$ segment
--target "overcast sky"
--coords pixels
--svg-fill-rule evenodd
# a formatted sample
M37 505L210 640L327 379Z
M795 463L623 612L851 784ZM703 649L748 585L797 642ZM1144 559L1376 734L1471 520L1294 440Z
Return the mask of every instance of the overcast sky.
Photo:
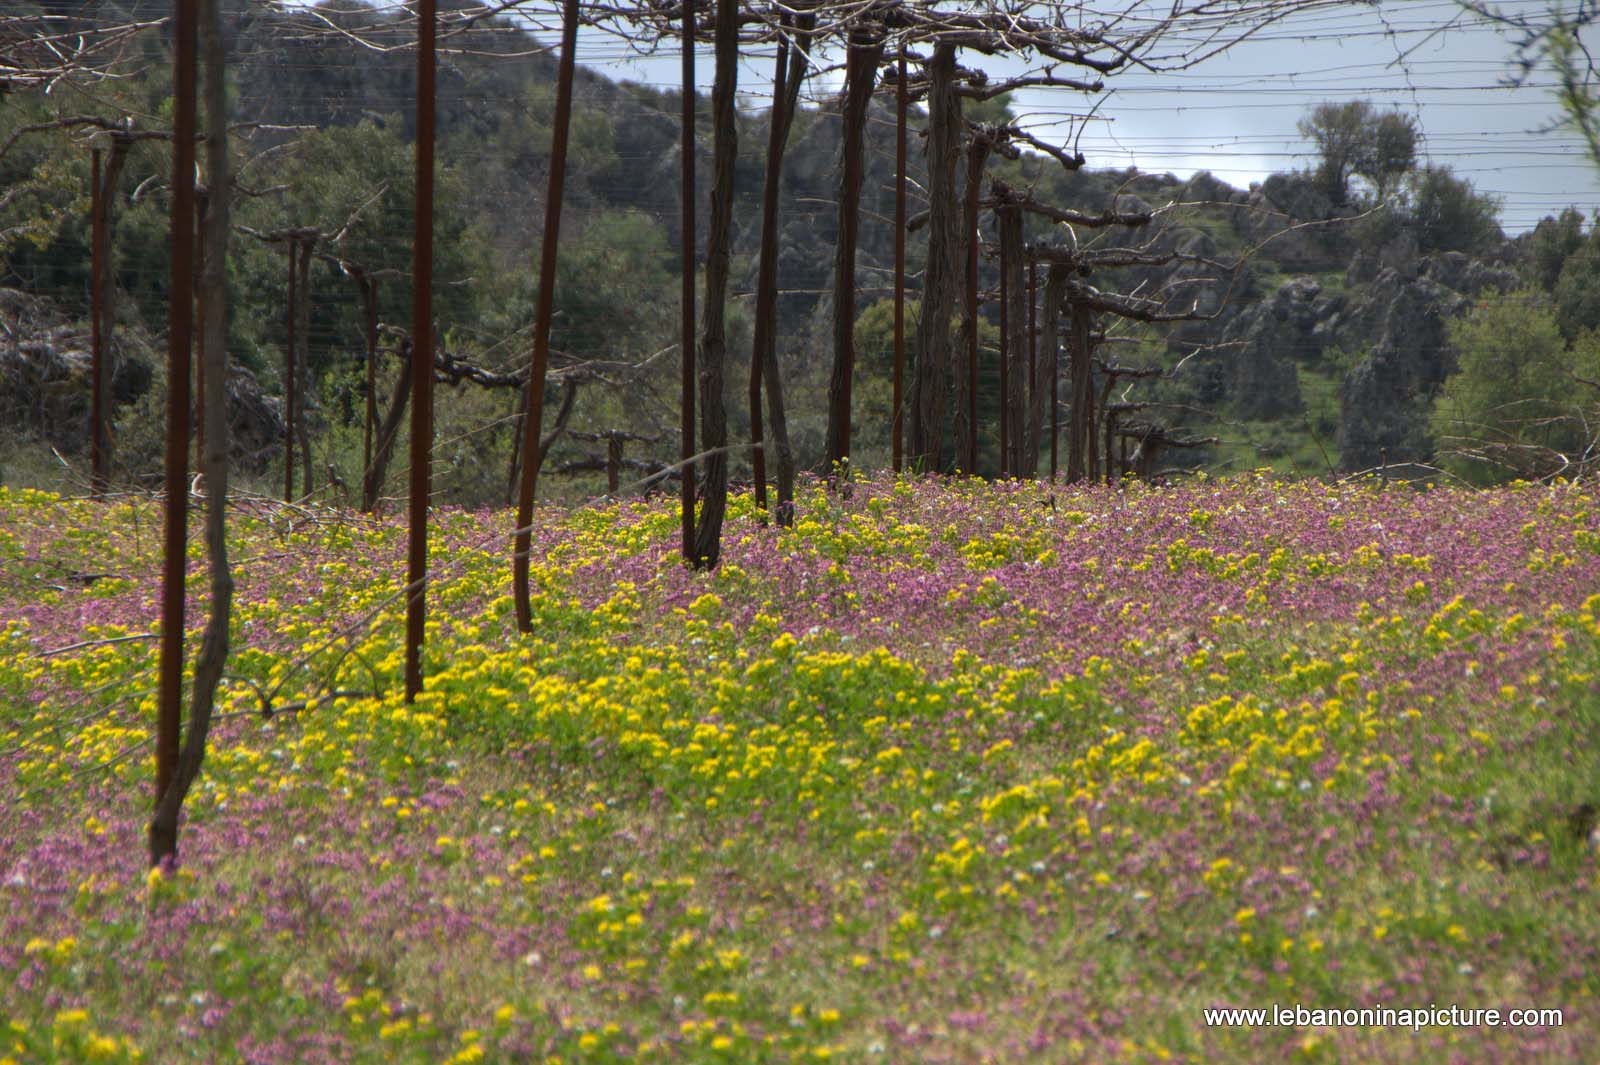
M1075 136L1091 167L1126 167L1185 176L1203 168L1240 187L1275 171L1308 166L1312 155L1295 124L1316 102L1362 98L1415 115L1423 131L1422 153L1503 200L1502 223L1513 234L1572 203L1592 215L1600 203L1600 172L1585 160L1575 134L1548 130L1558 117L1549 71L1540 71L1521 89L1502 84L1512 69L1513 47L1494 29L1467 19L1441 30L1461 13L1454 0L1384 0L1378 5L1353 2L1288 20L1189 71L1161 75L1135 71L1114 75L1095 119L1080 128L1067 117L1084 111L1088 98L1065 90L1037 90L1018 93L1012 106L1038 134L1057 141ZM649 60L628 59L615 40L580 38L580 61L611 76L672 88L678 84L680 55L670 49ZM765 106L772 60L752 57L741 64L740 89L752 106ZM1536 12L1547 9L1554 0L1502 0L1502 9ZM713 67L708 49L697 59L697 82L709 91ZM1006 67L983 57L964 56L962 62L1002 74ZM817 80L814 92L836 90L837 76Z

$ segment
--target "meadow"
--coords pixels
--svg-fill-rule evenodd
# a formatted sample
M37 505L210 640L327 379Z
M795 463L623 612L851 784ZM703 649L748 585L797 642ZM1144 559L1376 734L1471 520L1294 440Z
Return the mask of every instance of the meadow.
M187 811L176 868L147 870L144 841L152 777L160 514L143 496L102 503L0 489L0 1062L1267 1062L1599 1061L1600 503L1593 485L1522 485L1491 491L1280 481L1260 475L1159 489L865 478L846 497L804 486L793 531L763 526L747 497L734 502L719 569L695 574L680 564L674 499L540 507L534 545L534 635L515 632L505 512L435 512L425 694L402 702L404 530L394 521L242 500L229 520L238 587L231 658L208 759ZM1361 1006L1559 1007L1563 1023L1521 1028L1208 1027L1206 1007ZM204 557L192 537L191 629L204 622Z

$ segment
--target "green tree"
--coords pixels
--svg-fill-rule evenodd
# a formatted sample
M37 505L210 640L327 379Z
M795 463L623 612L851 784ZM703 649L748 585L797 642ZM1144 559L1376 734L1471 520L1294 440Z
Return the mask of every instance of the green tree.
M1299 132L1314 143L1321 161L1316 173L1319 185L1335 204L1344 204L1348 198L1350 178L1362 153L1368 120L1373 110L1371 104L1364 101L1351 101L1343 104L1326 102L1315 107L1309 115L1298 123Z
M1564 259L1551 290L1555 301L1557 320L1565 337L1574 341L1583 331L1600 328L1600 226L1591 226L1589 233Z
M1369 101L1351 101L1343 103L1323 102L1298 123L1298 130L1315 145L1321 161L1316 172L1318 183L1333 202L1342 205L1350 199L1350 178L1357 175L1371 183L1378 199L1385 199L1400 179L1414 167L1418 130L1414 119L1397 111L1379 112Z
M1378 199L1385 200L1398 182L1414 168L1416 160L1416 148L1419 132L1416 122L1412 117L1397 111L1391 111L1378 116L1368 127L1368 141L1362 154L1358 157L1354 172L1373 184Z
M1450 324L1448 337L1458 356L1457 371L1446 380L1435 401L1431 424L1441 466L1472 483L1486 485L1513 479L1547 476L1567 471L1593 441L1590 426L1597 411L1594 387L1581 383L1596 380L1595 366L1600 362L1600 343L1592 332L1570 346L1562 336L1551 300L1535 290L1520 290L1479 305L1469 315Z
M1553 292L1570 257L1584 245L1585 239L1583 231L1584 215L1574 207L1568 207L1557 217L1547 217L1539 222L1530 238L1528 256L1528 270L1535 285L1547 292Z
M1001 126L1013 124L1017 118L1012 106L1012 93L1006 92L988 99L969 100L964 102L963 109L965 117L971 122Z
M389 271L377 288L380 321L409 324L411 301L409 281L414 172L413 149L401 136L398 118L319 130L304 135L276 157L271 167L251 179L285 190L276 196L247 198L239 203L238 222L260 233L307 226L343 238L319 243L317 249L369 271ZM234 322L235 338L248 363L276 366L280 360L267 350L281 348L286 338L284 309L286 264L283 244L245 239L231 265L232 282L240 291ZM464 239L468 228L462 176L453 168L441 165L436 180L434 314L447 327L469 319L471 290L458 282L478 272L480 243ZM318 375L361 350L362 324L355 285L330 263L318 259L311 268L310 366Z
M1469 180L1457 177L1448 166L1427 166L1414 173L1410 182L1411 220L1416 230L1419 245L1423 251L1455 251L1472 252L1485 250L1504 237L1497 221L1501 202L1495 197L1477 192Z

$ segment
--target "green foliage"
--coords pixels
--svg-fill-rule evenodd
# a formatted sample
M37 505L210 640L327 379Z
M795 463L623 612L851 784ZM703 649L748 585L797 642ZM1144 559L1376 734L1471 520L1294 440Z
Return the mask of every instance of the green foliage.
M262 234L306 226L343 237L335 243L321 242L317 249L371 272L388 271L378 287L378 314L383 322L410 322L410 242L414 172L413 153L393 118L319 130L304 135L273 156L272 162L251 180L284 188L277 196L243 198L236 207L236 222ZM234 350L253 354L259 364L278 366L286 337L285 292L287 267L283 243L236 238L230 258L230 282L235 295ZM464 239L469 222L463 203L464 183L457 169L441 164L436 175L434 311L442 322L462 321L469 314L471 291L458 283L480 267L476 243ZM361 352L362 327L355 285L333 264L316 259L311 266L310 369L318 375Z
M963 117L972 122L993 125L1011 125L1017 118L1011 105L1012 94L1007 92L986 100L963 100Z
M74 263L87 258L89 158L81 151L68 156L52 138L24 135L0 161L0 187L7 189L0 207L0 259L8 282L36 280L40 272L71 268L46 256L59 239ZM25 97L0 109L0 143L8 142L20 127L49 119L42 101ZM71 273L88 278L85 264ZM65 279L42 278L45 284Z
M1431 420L1442 466L1475 485L1560 473L1590 445L1596 394L1579 386L1575 378L1595 379L1600 347L1594 334L1587 334L1570 347L1562 337L1551 301L1533 290L1523 290L1483 303L1448 328L1451 343L1458 353L1458 370L1443 383Z
M1413 118L1397 111L1381 114L1372 125L1366 150L1358 159L1354 172L1372 182L1379 200L1386 198L1396 182L1414 168L1419 127Z
M1350 177L1359 175L1371 183L1378 199L1385 199L1398 180L1414 167L1418 128L1414 119L1397 111L1380 113L1369 101L1351 101L1344 103L1325 102L1317 106L1298 123L1298 130L1315 144L1321 161L1316 174L1322 189L1336 205L1348 201Z
M859 368L870 373L892 373L894 355L893 332L895 303L890 297L875 301L862 310L856 321L854 334ZM906 339L908 373L915 333L920 317L920 300L907 298L905 302L904 332Z
M1588 235L1565 257L1551 290L1556 304L1557 320L1565 337L1572 341L1583 331L1600 327L1600 227L1592 226Z
M1497 221L1500 205L1498 198L1477 192L1469 180L1456 177L1448 166L1427 166L1416 172L1411 179L1410 214L1422 251L1456 251L1471 252L1484 250L1503 237Z
M1583 229L1584 215L1574 207L1568 207L1557 217L1545 217L1535 228L1529 240L1528 257L1528 271L1534 284L1546 292L1553 292L1569 258L1585 244Z
M640 353L670 335L675 320L676 278L673 256L663 227L651 215L635 210L612 210L564 222L558 263L551 345L556 350L588 358L618 358ZM533 326L539 280L535 266L512 264L481 279L478 317L488 335L504 335Z

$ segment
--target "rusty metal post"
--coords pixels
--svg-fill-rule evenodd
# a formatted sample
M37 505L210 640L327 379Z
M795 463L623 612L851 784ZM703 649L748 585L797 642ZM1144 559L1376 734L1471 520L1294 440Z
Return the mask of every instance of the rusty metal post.
M288 266L287 293L285 389L285 418L284 445L285 451L284 502L293 501L294 430L296 419L296 395L297 363L295 350L297 331L297 276L295 259L298 243L294 238L289 238L286 245Z
M1027 425L1028 455L1023 458L1030 477L1037 480L1039 453L1038 440L1040 427L1036 416L1035 399L1037 363L1037 322L1036 311L1037 289L1037 261L1030 258L1027 283L1028 317L1027 321L1028 337L1028 370L1023 409L1027 412Z
M195 384L193 433L195 441L196 467L203 467L205 448L205 360L203 356L205 349L205 295L202 286L197 285L195 299L194 334L194 351L202 354L194 359ZM196 189L195 199L197 235L195 261L195 275L203 278L206 268L206 243L203 236L209 201L208 189L202 185Z
M695 251L694 170L695 116L694 57L695 17L693 0L685 0L683 16L681 167L681 425L680 429L681 527L683 559L691 564L696 561L695 530L694 436L695 422L695 318L694 269Z
M164 538L156 757L155 799L158 804L174 779L179 751L184 664L184 628L186 597L188 466L192 321L194 294L194 202L198 10L196 0L176 0L175 23L173 163L168 321L168 380L164 481Z
M901 472L903 463L903 384L905 353L904 318L906 249L907 131L908 96L906 48L902 41L898 59L896 163L895 264L894 359L892 406L892 465L895 472Z
M967 438L964 442L963 472L969 476L976 474L978 463L977 401L980 322L978 318L979 220L978 205L982 173L987 153L987 144L975 138L969 147L965 197L967 248L965 310L970 327L967 356Z
M433 337L431 301L433 254L436 0L418 0L418 39L416 81L416 107L417 137L414 217L411 386L412 394L406 644L406 701L411 704L423 686L421 654L424 637L427 561L427 517L431 484Z
M1113 458L1114 454L1113 449L1114 437L1117 421L1115 414L1109 410L1109 402L1102 402L1104 429L1104 457L1105 479L1107 486L1114 485L1116 481ZM1107 394L1112 386L1108 379ZM1108 400L1108 394L1104 399Z
M1066 476L1068 483L1075 483L1085 477L1086 435L1092 437L1086 395L1089 390L1086 369L1091 352L1089 335L1090 331L1089 309L1079 300L1073 298L1071 306L1072 351L1070 389L1072 408L1069 418L1068 464Z
M1058 452L1060 429L1059 402L1060 354L1061 346L1058 339L1048 354L1052 362L1050 406L1051 410L1050 477L1053 486L1058 476ZM1074 338L1076 337L1076 319L1073 320ZM1051 291L1047 275L1046 292Z
M103 201L101 151L97 148L91 152L91 265L90 291L91 313L91 403L90 448L91 488L94 496L99 499L107 489L105 433L106 366L102 306L103 259L106 227Z
M1003 237L1000 267L1000 315L999 388L1000 392L999 415L999 475L1001 479L1007 478L1009 470L1008 455L1010 427L1009 408L1010 399L1009 390L1010 374L1008 364L1011 353L1009 349L1009 292L1007 278L1008 272L1005 260L1006 251Z
M364 272L359 277L363 299L365 354L365 407L363 479L372 468L373 456L373 438L376 421L376 367L377 331L376 280Z
M623 457L623 435L617 431L612 431L607 438L607 463L606 468L607 476L608 494L614 497L619 493L620 469Z
M529 575L533 511L541 454L542 412L552 319L559 234L562 207L579 12L577 0L564 0L562 45L553 123L550 167L541 254L540 277L529 379L526 386L527 408L522 423L523 435L522 450L525 460L522 467L513 557L515 607L519 632L532 633Z

